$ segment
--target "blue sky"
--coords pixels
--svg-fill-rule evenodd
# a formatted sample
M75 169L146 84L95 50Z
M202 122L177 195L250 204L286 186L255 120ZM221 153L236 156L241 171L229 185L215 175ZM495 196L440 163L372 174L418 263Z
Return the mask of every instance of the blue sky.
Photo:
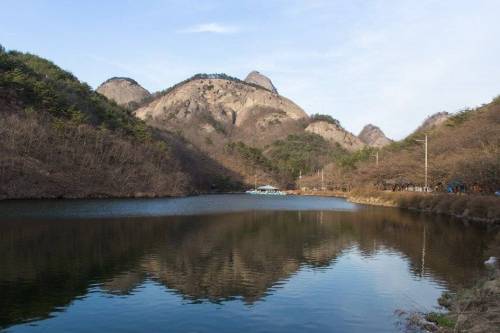
M151 91L164 89L196 73L223 72L243 79L250 70L258 70L270 77L281 94L293 100L308 112L329 114L338 119L350 131L358 133L365 124L372 123L381 127L389 137L398 139L408 135L427 115L444 110L452 112L488 102L500 93L500 0L312 0L194 1L188 0L152 1L48 1L2 0L0 15L0 43L8 49L27 51L46 57L94 87L111 76L130 76Z

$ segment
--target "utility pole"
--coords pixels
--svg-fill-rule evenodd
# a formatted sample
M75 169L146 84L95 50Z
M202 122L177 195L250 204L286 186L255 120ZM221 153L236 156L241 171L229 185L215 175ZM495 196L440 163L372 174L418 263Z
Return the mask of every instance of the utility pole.
M301 181L302 175L301 170L299 170L299 190L301 190Z
M321 189L324 190L325 190L324 183L324 169L322 169L321 172L321 186L322 184Z
M376 165L378 168L379 164L379 152L377 152L379 151L375 152L375 154L370 155L374 157L375 157L376 161Z
M424 191L427 192L428 190L428 137L426 134L424 140L420 139L415 140L419 142L424 142L425 150L425 182Z

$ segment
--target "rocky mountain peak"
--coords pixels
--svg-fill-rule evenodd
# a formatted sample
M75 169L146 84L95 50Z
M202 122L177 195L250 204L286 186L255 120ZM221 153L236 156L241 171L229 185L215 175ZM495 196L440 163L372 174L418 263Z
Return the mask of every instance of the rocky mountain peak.
M145 89L136 81L130 78L124 77L114 77L107 80L100 85L96 90L99 93L114 101L121 106L130 107L134 104L141 102L145 98L150 96L150 93Z
M245 82L258 85L265 88L265 89L269 90L274 93L278 94L277 90L270 79L257 71L251 71L253 72L249 73L245 80Z
M379 148L391 143L391 140L386 137L382 130L378 127L372 124L368 124L361 131L358 136L361 141L370 146Z
M226 79L222 77L209 75L201 78L188 79L158 95L148 103L135 110L136 116L148 122L151 126L174 131L182 129L183 136L199 147L212 149L218 145L224 146L224 140L240 141L262 146L296 132L303 131L303 123L309 116L297 105L288 99L263 88L258 88L240 80Z
M439 112L427 117L420 127L417 128L416 132L423 131L427 130L433 127L438 126L442 124L447 120L449 119L450 115L450 113L443 111L444 112Z

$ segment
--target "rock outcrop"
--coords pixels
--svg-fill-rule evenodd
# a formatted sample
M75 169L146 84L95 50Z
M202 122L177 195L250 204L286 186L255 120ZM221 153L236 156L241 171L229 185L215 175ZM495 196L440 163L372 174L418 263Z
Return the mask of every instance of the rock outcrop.
M182 130L184 136L198 146L203 146L205 142L210 141L215 144L225 138L247 142L257 146L268 144L291 133L303 130L298 122L302 119L307 119L307 114L293 102L268 90L236 80L209 77L211 78L193 78L160 95L148 104L136 110L136 115L152 126L177 131Z
M109 79L100 85L96 90L99 93L114 101L119 105L130 108L132 108L146 98L151 94L134 80L129 78L119 77L115 77L110 79Z
M245 82L258 85L274 93L278 94L277 90L270 79L257 71L251 71L253 72L249 73L245 80Z
M358 136L361 141L367 145L372 147L379 148L387 145L391 143L392 141L386 137L382 130L378 127L371 124L367 124L362 130Z
M365 145L360 139L337 124L325 121L314 121L307 126L305 130L309 132L317 134L321 136L328 141L332 143L337 144L349 151L354 151L363 148Z
M303 132L308 116L302 109L290 100L256 84L251 84L222 74L216 75L201 74L182 82L167 90L156 94L154 99L135 111L135 115L151 126L163 130L175 132L185 138L187 142L214 159L228 169L243 176L247 183L253 183L256 172L261 181L273 182L268 169L258 170L250 165L244 156L237 156L229 151L228 145L240 141L251 147L263 148L279 139L285 138L290 134Z
M434 127L440 126L450 118L450 113L443 111L444 112L439 112L432 115L426 118L424 122L419 126L415 132L425 131Z

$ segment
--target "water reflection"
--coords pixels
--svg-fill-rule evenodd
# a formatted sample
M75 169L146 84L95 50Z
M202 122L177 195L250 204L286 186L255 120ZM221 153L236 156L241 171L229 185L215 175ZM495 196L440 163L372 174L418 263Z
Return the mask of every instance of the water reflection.
M413 278L429 277L449 288L467 284L483 271L482 261L491 254L488 246L493 242L494 235L479 228L465 227L448 219L425 216L389 209L366 208L355 212L317 211L268 211L187 216L136 218L109 220L4 221L0 223L0 328L24 321L46 318L57 309L63 309L77 298L86 296L91 288L99 287L105 294L126 296L139 292L139 287L151 281L161 284L192 302L218 302L238 298L249 304L264 299L285 281L303 267L318 269L335 266L336 259L355 248L365 258L371 258L382 252L406 258Z

